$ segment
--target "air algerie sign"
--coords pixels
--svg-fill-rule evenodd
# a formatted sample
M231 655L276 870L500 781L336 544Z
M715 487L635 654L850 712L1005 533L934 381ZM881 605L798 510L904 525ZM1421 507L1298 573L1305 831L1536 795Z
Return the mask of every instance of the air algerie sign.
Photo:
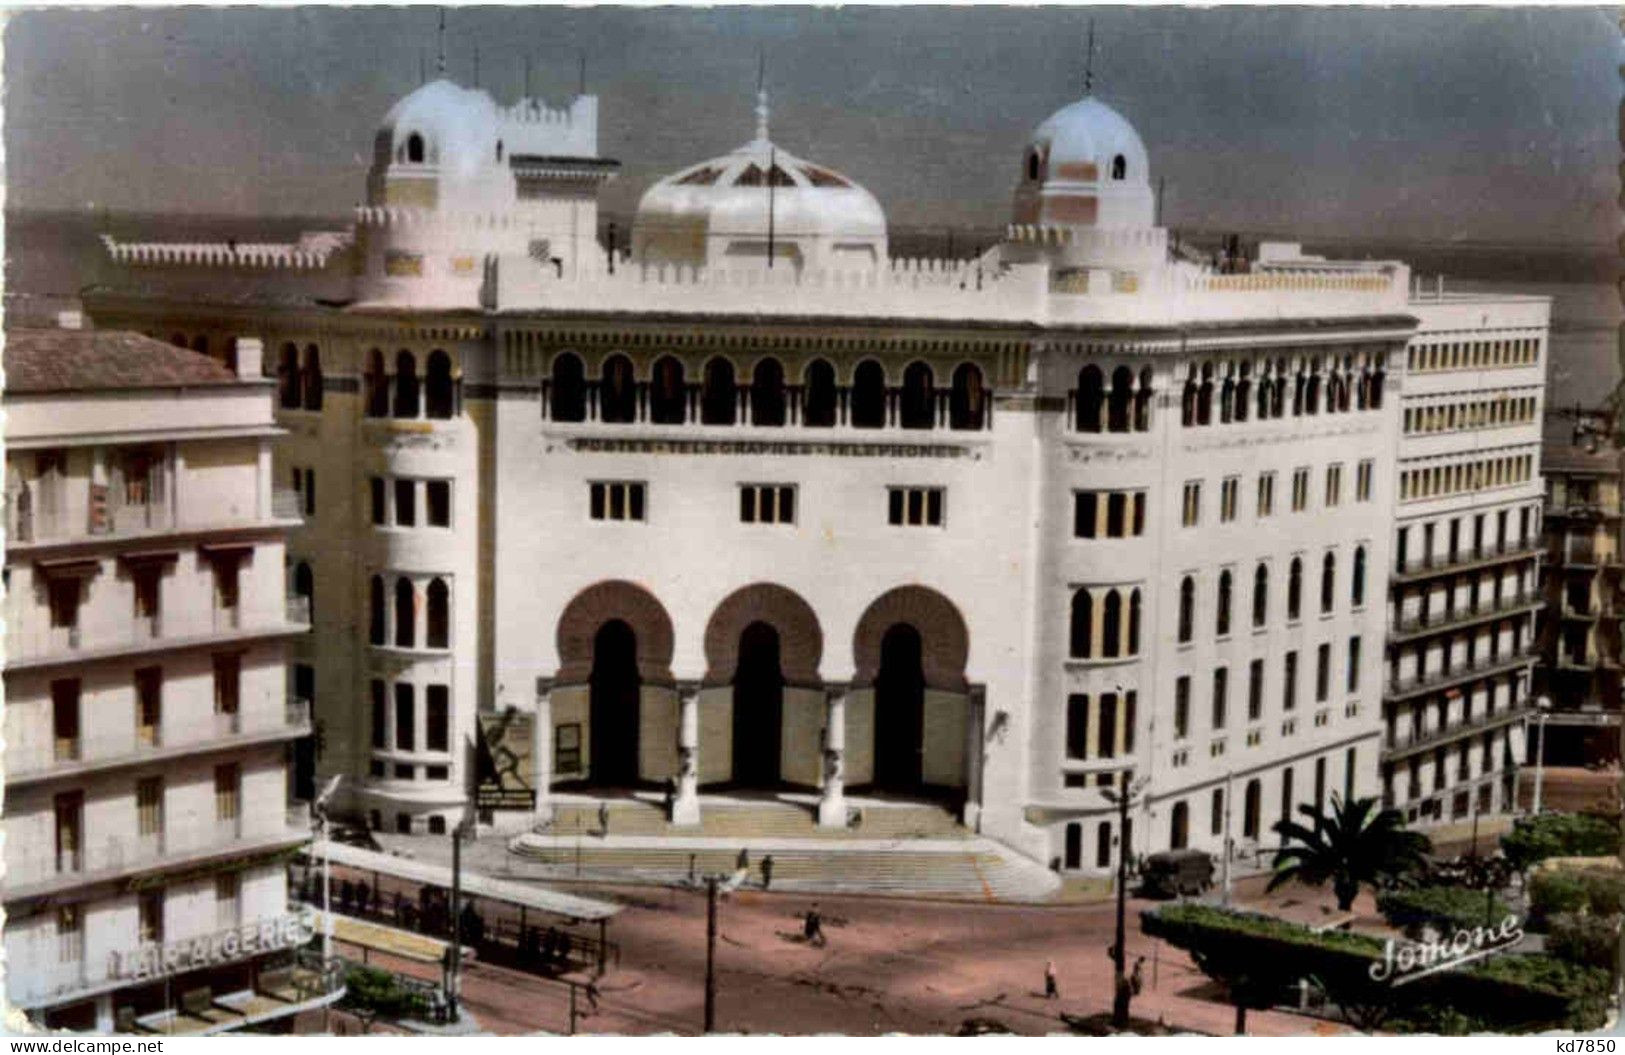
M112 953L111 977L145 980L232 962L249 956L301 946L313 939L316 930L313 915L286 914L203 936L159 945L151 942L135 950Z
M1372 964L1369 969L1372 979L1379 982L1387 980L1394 986L1404 985L1437 972L1457 967L1510 947L1522 939L1524 932L1517 917L1509 915L1496 927L1476 927L1458 930L1447 940L1441 937L1431 941L1404 944L1396 949L1396 941L1387 941L1383 961Z

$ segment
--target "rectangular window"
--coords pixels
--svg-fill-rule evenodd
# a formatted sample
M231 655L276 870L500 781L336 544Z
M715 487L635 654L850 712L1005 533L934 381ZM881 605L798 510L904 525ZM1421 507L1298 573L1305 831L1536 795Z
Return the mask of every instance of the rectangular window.
M395 731L395 749L402 751L415 751L415 713L414 686L408 683L396 683L394 687L396 724Z
M1370 458L1358 462L1357 473L1356 500L1362 502L1371 500L1374 468L1374 462Z
M234 616L239 606L239 593L240 579L238 562L233 554L223 554L213 562L213 568L216 606L219 611L230 616Z
M1302 512L1307 506L1307 498L1309 491L1309 480L1310 470L1306 467L1301 467L1294 470L1292 490L1292 512Z
M1174 717L1174 738L1183 740L1189 733L1190 690L1190 676L1180 676L1176 681Z
M1344 789L1343 796L1345 802L1352 802L1354 797L1354 783L1357 761L1357 748L1351 747L1346 750L1345 757Z
M385 683L378 678L370 681L371 703L371 744L374 749L383 749L387 747L386 700L387 693Z
M134 673L136 701L137 742L145 746L157 746L161 741L162 691L162 669L158 667L138 668Z
M304 479L302 491L303 497L304 512L306 516L315 516L316 490L314 468L305 468Z
M425 482L426 523L432 527L451 527L451 482L447 480L431 480Z
M1296 700L1296 687L1298 668L1298 655L1296 651L1288 651L1284 657L1283 682L1283 711L1290 711L1295 708Z
M888 522L895 526L928 526L937 527L943 524L944 499L945 491L941 488L889 488L888 493Z
M58 960L62 963L77 963L83 960L83 922L82 905L59 905L56 914L56 930L58 942Z
M1314 784L1314 797L1313 801L1317 811L1323 808L1324 804L1326 777L1326 764L1325 757L1316 758Z
M409 764L396 763L392 769L392 775L394 779L411 781L415 779L416 773L416 766Z
M78 578L70 576L58 576L47 579L47 587L51 626L55 628L77 629L81 594L81 584Z
M1275 473L1271 472L1260 473L1257 486L1257 516L1263 518L1272 515L1273 509L1273 496Z
M214 772L214 785L217 822L232 822L237 820L240 814L240 770L236 763L216 765Z
M241 656L235 653L227 655L218 655L213 658L214 696L214 711L216 715L236 716L240 709L241 669Z
M1088 758L1088 726L1090 711L1090 699L1088 695L1075 694L1068 697L1066 737L1067 759L1082 760Z
M140 625L138 629L148 634L157 635L161 615L161 597L162 565L155 563L142 562L131 565L131 579L133 588L134 616Z
M1114 758L1116 754L1117 730L1117 695L1110 693L1102 695L1099 700L1099 727L1097 747L1097 756L1106 759Z
M1353 636L1349 638L1348 649L1346 687L1349 694L1358 691L1361 645L1361 640L1359 636Z
M426 750L443 752L449 750L449 686L442 684L432 684L426 687L425 705L426 709Z
M1097 534L1097 521L1099 509L1099 494L1095 492L1074 492L1074 537L1089 539L1095 538Z
M1239 490L1239 477L1232 476L1224 479L1221 485L1221 505L1220 516L1221 522L1230 522L1235 520L1237 511L1237 498Z
M1106 535L1110 538L1123 538L1127 533L1126 515L1128 494L1122 492L1112 492L1107 495L1106 512Z
M234 927L239 923L239 876L234 871L215 875L216 926L223 929Z
M384 479L380 477L370 477L369 482L369 488L371 521L373 525L387 525L386 494L386 484Z
M407 527L416 525L416 497L417 481L409 479L395 479L394 484L395 514L394 519L395 526Z
M80 755L80 720L81 714L80 683L79 679L64 679L51 682L52 712L52 726L55 761L76 761Z
M1182 525L1186 527L1198 526L1200 519L1201 487L1200 481L1191 481L1185 483L1183 491L1182 520Z
M1325 486L1325 506L1334 507L1340 503L1341 493L1341 477L1342 465L1335 463L1327 466Z
M1212 716L1212 727L1216 732L1225 728L1227 715L1227 702L1228 670L1224 667L1220 667L1214 670L1213 679Z
M1330 644L1320 644L1317 648L1316 689L1315 699L1317 703L1326 702L1329 694L1330 660Z
M54 801L55 827L55 844L58 872L77 872L81 868L82 836L83 792L74 791L56 795Z
M1255 659L1250 662L1249 669L1248 722L1255 722L1261 719L1262 712L1264 685L1264 661L1260 659Z
M146 891L140 893L138 903L138 940L143 944L163 944L163 916L164 891L159 889Z
M740 485L740 522L745 523L793 524L795 520L795 488L791 485L765 484Z
M592 520L645 521L645 484L638 482L600 482L590 484L590 516Z
M164 782L162 776L139 779L136 788L136 799L138 822L138 835L145 837L159 836L163 830L163 810Z

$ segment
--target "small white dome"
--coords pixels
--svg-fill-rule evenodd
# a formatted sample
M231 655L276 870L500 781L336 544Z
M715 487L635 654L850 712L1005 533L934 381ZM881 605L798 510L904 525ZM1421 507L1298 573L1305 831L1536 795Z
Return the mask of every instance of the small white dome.
M444 78L421 86L398 101L388 112L379 130L378 148L395 164L427 164L437 166L444 175L467 178L490 165L500 136L498 108L490 96L482 90L464 88Z
M1110 107L1089 95L1055 112L1035 129L1022 153L1021 170L1014 197L1012 219L1018 225L1109 228L1149 228L1155 223L1154 202L1150 187L1148 154L1143 142L1131 124Z
M1137 183L1148 183L1148 155L1142 140L1131 124L1113 109L1090 95L1059 110L1039 125L1031 137L1031 149L1040 152L1052 178L1068 179L1071 173L1061 167L1094 165L1100 181L1119 179ZM1122 176L1113 168L1120 157L1122 161Z

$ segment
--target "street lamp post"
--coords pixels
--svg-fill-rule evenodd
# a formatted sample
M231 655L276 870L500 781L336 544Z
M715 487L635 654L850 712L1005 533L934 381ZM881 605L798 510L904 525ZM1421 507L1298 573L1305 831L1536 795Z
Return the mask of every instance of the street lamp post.
M1227 771L1226 776L1223 805L1223 879L1222 883L1223 895L1223 905L1227 908L1231 905L1232 885L1232 861L1233 853L1231 830L1232 796L1233 792L1233 771Z
M343 781L343 774L331 778L321 793L312 803L312 813L317 841L322 845L322 893L323 927L322 962L324 973L331 968L334 925L331 903L331 883L330 852L328 842L329 830L328 803Z
M1105 798L1117 806L1119 815L1119 857L1117 874L1115 942L1112 952L1114 963L1114 975L1113 1027L1125 1030L1129 1024L1131 992L1125 969L1126 959L1126 890L1128 878L1128 856L1130 849L1126 833L1129 809L1134 800L1146 787L1149 782L1148 778L1142 777L1130 783L1128 770L1123 770L1120 779L1120 790L1101 789Z
M1544 732L1551 703L1549 697L1541 696L1536 699L1537 714L1536 723L1535 764L1536 768L1532 807L1531 813L1537 816L1541 814L1544 770Z

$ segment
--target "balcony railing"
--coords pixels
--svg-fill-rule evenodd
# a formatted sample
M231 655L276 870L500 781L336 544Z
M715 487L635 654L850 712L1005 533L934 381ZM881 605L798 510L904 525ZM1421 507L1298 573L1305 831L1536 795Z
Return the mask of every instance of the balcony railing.
M1527 542L1522 544L1510 543L1462 549L1453 558L1447 554L1437 554L1395 562L1394 578L1400 581L1509 561L1540 556L1544 551L1538 542Z
M70 738L47 740L19 736L7 744L4 759L7 784L36 783L42 779L75 776L91 771L141 763L155 759L227 746L236 741L254 741L303 735L310 728L310 707L307 700L288 701L279 712L274 708L253 708L233 714L210 714L206 722L173 723L167 730L161 726L136 726L124 732L99 731Z
M170 529L174 522L173 512L168 502L156 501L146 503L122 505L111 509L100 518L90 522L90 533L94 535L111 535L134 534Z
M281 520L297 520L302 519L302 495L298 491L291 489L278 488L272 490L272 514L274 518Z
M1452 610L1442 608L1430 610L1425 614L1418 613L1400 618L1394 626L1394 637L1409 635L1420 632L1443 630L1494 617L1513 613L1527 607L1537 606L1543 603L1538 594L1531 590L1519 590L1509 597L1503 597L1498 604L1493 598L1481 599L1478 603L1459 606Z
M1386 695L1391 699L1437 690L1460 683L1509 671L1533 661L1536 657L1532 649L1526 646L1512 650L1507 654L1495 657L1486 657L1471 664L1445 671L1434 671L1421 675L1413 674L1407 677L1389 676Z
M199 614L185 609L167 616L140 616L101 625L58 627L25 625L8 627L7 658L15 663L74 659L82 655L184 643L188 640L241 632L296 630L309 627L309 603L307 598L291 598L269 613L240 605L229 608L216 607Z
M312 621L311 597L305 595L294 594L287 597L285 618L289 624L309 626Z
M1471 720L1438 727L1424 728L1419 732L1414 729L1397 729L1387 739L1384 750L1388 756L1407 755L1517 721L1532 712L1528 702L1524 701L1509 707L1475 714Z

